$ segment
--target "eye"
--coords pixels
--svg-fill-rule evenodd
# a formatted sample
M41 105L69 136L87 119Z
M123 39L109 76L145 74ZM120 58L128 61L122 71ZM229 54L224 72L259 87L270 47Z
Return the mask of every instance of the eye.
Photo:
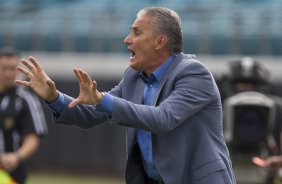
M134 34L138 36L139 35L142 33L138 28L133 28L132 31Z
M142 31L136 30L133 32L137 35L140 35L142 33L140 32Z

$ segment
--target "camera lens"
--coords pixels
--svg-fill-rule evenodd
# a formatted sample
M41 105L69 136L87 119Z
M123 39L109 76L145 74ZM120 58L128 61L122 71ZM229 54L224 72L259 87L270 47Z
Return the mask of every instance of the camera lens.
M235 110L235 139L241 143L239 144L254 144L264 140L267 132L267 125L268 121L267 119L269 111L268 108L263 107L259 106L243 106L239 107L236 107Z

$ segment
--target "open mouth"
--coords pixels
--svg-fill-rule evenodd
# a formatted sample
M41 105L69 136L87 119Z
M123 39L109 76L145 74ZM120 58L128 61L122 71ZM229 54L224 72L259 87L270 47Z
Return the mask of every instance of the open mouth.
M132 54L130 58L131 61L135 56L135 52L133 50L129 49L128 49L131 53Z

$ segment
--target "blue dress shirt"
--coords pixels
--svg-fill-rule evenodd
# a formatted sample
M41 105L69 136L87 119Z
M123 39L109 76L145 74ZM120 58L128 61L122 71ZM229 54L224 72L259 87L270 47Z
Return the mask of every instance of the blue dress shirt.
M155 165L152 154L152 147L151 132L140 129L137 129L137 141L141 152L144 170L149 177L154 179L157 180L161 179L161 178ZM143 80L146 85L145 86L143 98L143 103L146 105L155 105L153 104L155 97L155 96L158 90L159 85L164 74L167 70L170 64L173 59L172 55L167 61L166 61L159 67L149 76L146 75L144 71L140 73L140 78Z
M140 129L137 129L137 141L141 151L143 166L146 173L150 178L157 180L161 179L161 178L155 165L152 154L152 147L151 132ZM140 72L140 77L146 85L145 86L143 98L143 103L146 105L152 105L160 83L163 76L167 70L170 64L174 58L174 56L171 56L148 77L144 71ZM113 97L107 93L105 93L104 97L98 106L97 104L98 111L99 110L106 112L110 114L112 113L113 105ZM59 96L56 101L50 104L47 104L55 114L59 116L61 114L64 107L64 101L63 94L59 92Z

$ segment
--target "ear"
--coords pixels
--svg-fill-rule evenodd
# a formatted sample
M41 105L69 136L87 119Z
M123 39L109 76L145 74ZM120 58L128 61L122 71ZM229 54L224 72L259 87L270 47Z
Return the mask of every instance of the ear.
M163 48L166 47L168 40L167 36L163 35L161 35L157 37L155 44L155 49L158 50Z

